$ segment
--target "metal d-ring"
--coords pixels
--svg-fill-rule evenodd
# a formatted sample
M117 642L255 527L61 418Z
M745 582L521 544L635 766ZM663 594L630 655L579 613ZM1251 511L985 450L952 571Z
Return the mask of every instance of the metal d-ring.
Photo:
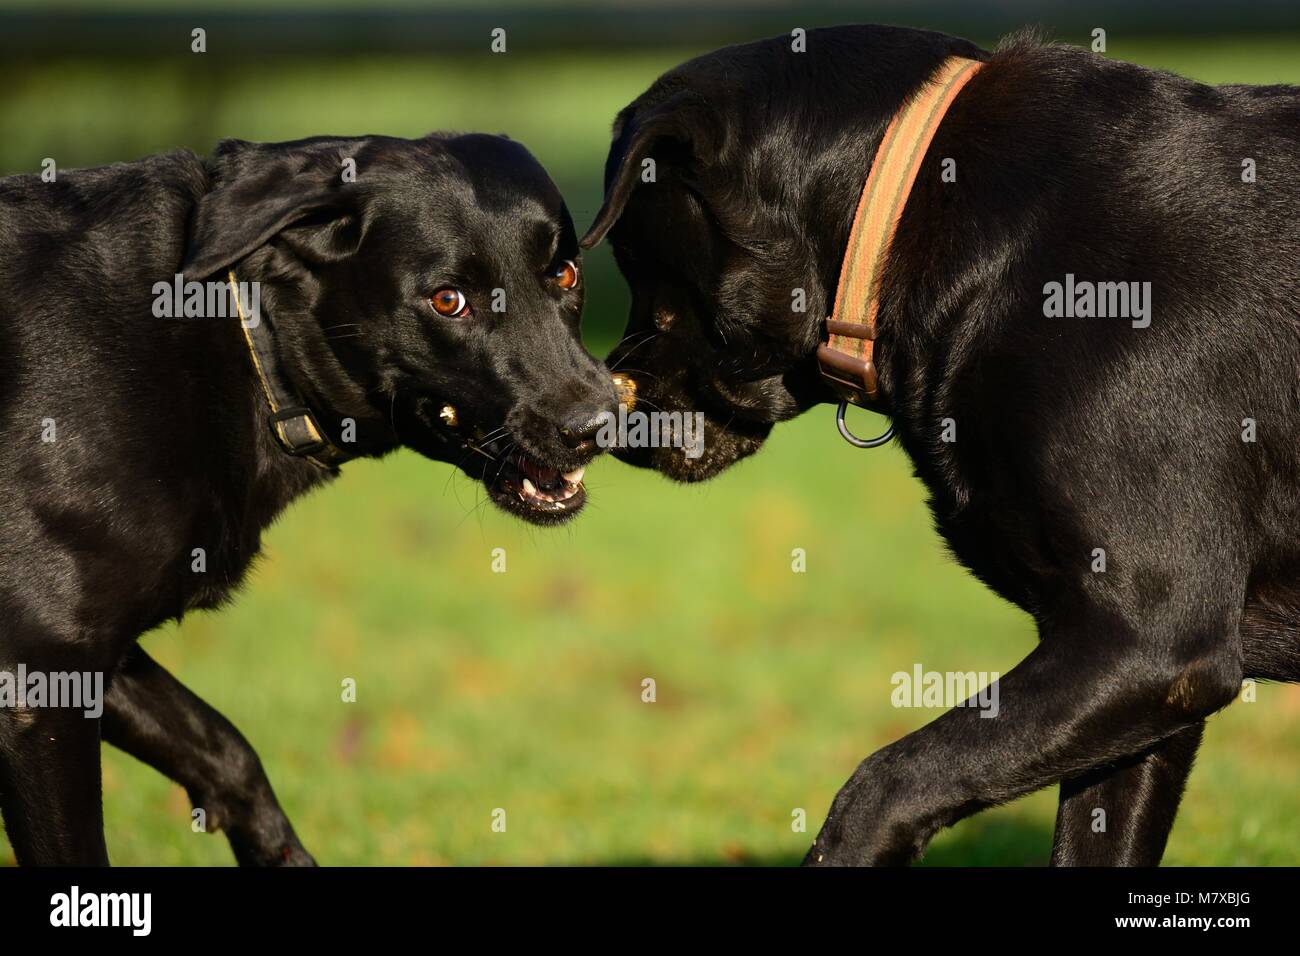
M836 423L841 436L850 444L858 448L874 448L885 444L896 434L892 421L886 431L880 436L870 439L861 439L851 433L848 428L845 419L846 411L849 404L847 401L840 401L836 415Z

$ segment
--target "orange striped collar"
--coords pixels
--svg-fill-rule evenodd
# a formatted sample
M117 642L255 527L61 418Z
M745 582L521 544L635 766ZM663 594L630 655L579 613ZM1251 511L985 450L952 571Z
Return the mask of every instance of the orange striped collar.
M852 224L832 314L827 321L828 342L819 347L817 355L823 378L842 399L839 416L841 432L856 444L843 425L844 403L870 407L878 398L877 369L873 360L880 280L891 241L928 148L945 115L959 92L983 65L978 61L954 57L945 60L923 88L891 119L872 164ZM888 435L864 445L882 444L893 430Z

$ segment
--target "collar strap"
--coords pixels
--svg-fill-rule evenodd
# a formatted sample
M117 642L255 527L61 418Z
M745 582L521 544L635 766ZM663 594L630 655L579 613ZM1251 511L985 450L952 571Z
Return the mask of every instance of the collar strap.
M273 331L267 322L258 321L251 328L245 318L244 308L235 274L232 269L228 273L228 281L253 366L269 408L268 425L273 436L282 449L291 455L306 459L319 468L330 471L354 456L337 447L326 435L313 413L290 386L279 375Z
M881 276L891 242L927 150L946 113L962 88L984 64L978 61L953 57L946 60L916 96L893 116L885 132L862 192L850 233L833 310L827 322L828 342L819 346L817 356L823 379L843 400L869 408L878 398L877 368L873 360Z

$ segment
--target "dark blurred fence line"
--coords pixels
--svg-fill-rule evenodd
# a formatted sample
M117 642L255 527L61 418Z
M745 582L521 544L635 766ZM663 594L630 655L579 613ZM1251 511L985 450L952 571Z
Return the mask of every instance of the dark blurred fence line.
M190 32L198 26L207 31L209 46L236 44L247 55L355 53L445 53L487 49L493 29L505 28L509 52L612 50L674 46L704 48L816 26L860 22L893 23L929 28L988 40L1027 25L1040 25L1057 38L1080 42L1096 27L1132 34L1198 34L1263 33L1300 28L1300 0L1248 0L1229 4L1220 0L999 0L987 3L954 0L887 0L871 3L822 0L795 4L741 0L729 2L518 3L495 4L488 0L470 7L451 5L424 8L274 6L263 10L197 6L185 11L127 4L124 8L0 7L0 56L21 58L57 55L134 56L164 53L188 54Z

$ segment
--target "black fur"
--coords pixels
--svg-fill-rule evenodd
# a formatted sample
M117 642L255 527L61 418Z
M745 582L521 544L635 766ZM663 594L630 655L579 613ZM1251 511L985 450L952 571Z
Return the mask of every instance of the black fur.
M789 36L717 51L670 71L618 116L607 169L606 202L582 245L608 235L634 298L626 336L606 363L631 374L652 407L706 411L706 452L695 460L672 448L619 454L683 480L705 479L757 449L772 425L834 398L820 381L812 354L824 333L860 188L889 118L948 55L986 60L942 122L901 219L882 284L877 355L884 406L928 491L937 528L961 561L994 590L1035 616L1041 643L1000 682L997 719L961 707L863 761L834 802L808 863L903 863L918 856L936 831L974 812L1061 781L1054 863L1153 864L1159 860L1207 717L1234 699L1244 677L1300 680L1300 88L1208 85L1021 36L989 55L960 39L902 28L848 27L809 31L806 53L792 53ZM1045 318L1044 286L1070 273L1081 280L1151 282L1153 309L1147 329L1120 318ZM807 314L791 311L793 288L807 291ZM956 159L956 182L942 182L940 161ZM1090 827L1099 806L1110 819L1105 834ZM656 182L641 182L643 160L655 159ZM1257 183L1242 182L1245 158L1257 164ZM1095 548L1106 550L1105 573L1093 571ZM1246 418L1256 421L1256 441L1242 441ZM955 422L955 441L943 441L944 419Z
M260 533L290 501L333 475L275 445L267 426L267 410L236 318L162 319L153 315L154 286L184 269L188 279L221 278L231 265L241 281L260 283L263 314L274 325L281 373L298 389L337 444L359 455L378 456L403 444L483 478L494 501L520 516L550 523L577 512L532 509L505 482L525 463L571 470L593 455L587 422L615 402L607 372L582 349L577 332L583 287L559 288L555 265L579 254L572 222L553 183L523 147L501 137L433 135L419 140L322 138L277 145L225 142L209 164L184 151L108 168L61 172L52 184L30 175L0 179L0 482L7 503L0 517L0 670L109 672L102 736L179 781L227 834L241 863L310 863L244 738L134 646L138 635L173 617L229 599L259 549ZM0 708L0 809L20 864L106 863L99 779L100 722L73 710ZM467 318L443 318L427 301L441 287L461 288L473 311ZM455 430L438 418L444 402L460 412ZM504 313L492 309L496 289L504 290ZM461 444L477 432L482 455ZM344 174L348 158L356 160L355 182Z

